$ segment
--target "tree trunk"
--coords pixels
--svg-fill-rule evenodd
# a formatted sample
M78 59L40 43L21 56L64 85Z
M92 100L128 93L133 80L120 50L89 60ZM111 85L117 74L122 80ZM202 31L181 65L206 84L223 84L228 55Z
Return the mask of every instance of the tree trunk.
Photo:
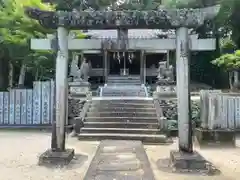
M35 75L35 81L39 80L38 79L39 73L39 69L37 67Z
M0 59L0 89L4 89L5 83L5 79L4 81L5 77L5 73L3 67L4 69L4 64L3 59Z
M23 62L21 66L19 77L18 81L18 85L19 87L23 87L24 85L25 80L26 68L26 64Z
M236 86L239 82L239 72L238 71L234 71L234 84L236 84Z
M11 61L9 61L9 69L8 78L9 82L8 87L10 90L13 86L13 78L14 70L13 65Z
M233 72L229 72L229 82L230 90L233 90L233 86L234 88L233 83L233 74L234 76Z

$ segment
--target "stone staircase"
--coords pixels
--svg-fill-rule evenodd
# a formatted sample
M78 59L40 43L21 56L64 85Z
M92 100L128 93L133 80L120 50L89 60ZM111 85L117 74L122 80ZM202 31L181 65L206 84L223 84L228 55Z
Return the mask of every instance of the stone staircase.
M97 98L91 100L87 111L83 119L83 125L80 129L78 136L79 140L102 140L106 139L123 140L140 140L147 143L166 143L167 139L165 135L161 134L160 129L159 120L157 116L153 101L151 98L126 99L120 98L111 99L113 100L102 98Z
M141 85L141 81L140 76L108 76L107 84L110 85L110 84L115 85Z

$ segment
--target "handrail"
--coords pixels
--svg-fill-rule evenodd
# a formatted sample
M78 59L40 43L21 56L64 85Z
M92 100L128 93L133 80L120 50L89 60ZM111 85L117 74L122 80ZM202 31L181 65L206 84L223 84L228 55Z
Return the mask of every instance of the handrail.
M147 98L148 97L149 97L148 91L146 86L144 84L144 90Z
M102 97L103 89L103 87L100 87L100 97Z

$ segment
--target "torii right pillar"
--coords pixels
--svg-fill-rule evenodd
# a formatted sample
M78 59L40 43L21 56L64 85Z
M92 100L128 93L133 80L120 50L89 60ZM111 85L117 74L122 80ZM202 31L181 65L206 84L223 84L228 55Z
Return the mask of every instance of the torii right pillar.
M176 28L176 63L177 85L177 95L178 117L178 126L179 146L179 150L170 152L170 157L172 165L176 170L200 170L198 169L207 170L206 161L195 151L193 151L192 134L191 108L190 91L189 55L189 50L191 45L189 40L188 29L197 27L203 25L206 20L213 19L217 14L221 6L215 6L199 9L179 9L174 11L176 12L171 14L171 22L172 26Z

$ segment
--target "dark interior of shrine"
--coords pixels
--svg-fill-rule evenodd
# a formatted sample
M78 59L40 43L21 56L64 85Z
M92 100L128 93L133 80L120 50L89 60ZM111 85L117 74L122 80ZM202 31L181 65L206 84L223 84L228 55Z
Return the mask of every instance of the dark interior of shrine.
M117 58L117 53L115 52L109 52L108 54L109 68L109 74L112 75L120 75L120 69L124 69L124 57L125 59L125 67L130 70L129 71L129 75L140 75L140 51L137 51L133 52L125 52L124 56L122 52L119 53L121 58L120 57L120 62ZM146 68L158 68L158 65L159 61L167 60L166 59L166 54L162 53L153 53L149 54L146 54ZM104 68L103 60L103 56L102 52L97 54L85 54L84 56L87 60L91 61L92 68ZM89 80L90 82L91 83L96 84L100 84L104 83L104 77L102 76L91 76ZM155 76L147 76L146 79L147 83L150 84L154 83L157 79Z
M157 70L159 62L159 61L163 61L166 60L166 54L162 53L153 53L155 54L151 53L153 54L147 54L146 57L146 68L155 68ZM146 83L149 84L155 84L157 80L157 77L155 76L147 76L146 79Z
M166 60L166 54L160 53L162 54L158 53L153 53L155 54L147 54L146 57L146 68L158 68L158 64L160 60L161 61Z
M103 57L102 53L97 53L99 54L84 54L84 57L91 62L92 69L93 68L102 68L104 67L103 62Z
M103 54L101 53L97 53L92 54L84 54L84 57L91 62L92 69L93 68L104 68L103 59ZM103 84L104 82L104 77L102 76L92 76L89 79L89 83L90 81L91 85L93 85L97 87L98 87L99 84ZM94 86L93 89L95 89Z

